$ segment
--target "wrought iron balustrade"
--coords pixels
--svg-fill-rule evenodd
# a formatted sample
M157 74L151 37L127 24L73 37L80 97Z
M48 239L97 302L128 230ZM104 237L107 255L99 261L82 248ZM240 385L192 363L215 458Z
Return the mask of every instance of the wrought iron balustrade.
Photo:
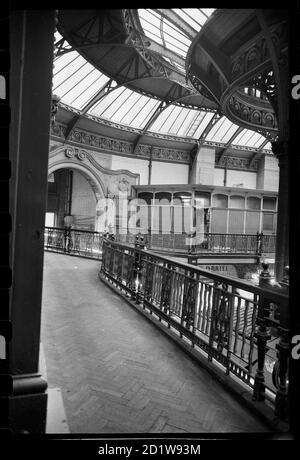
M47 251L63 253L98 259L100 258L102 251L103 235L97 232L75 229L51 227L45 227L44 240L44 247Z
M288 354L286 348L288 329L288 295L284 288L262 288L245 281L215 274L203 269L175 261L148 251L104 239L100 278L110 283L133 301L139 308L146 309L182 337L188 339L193 347L206 356L209 361L222 367L225 373L247 387L256 401L268 400L275 408L275 414L282 418L286 416L288 385L287 375L288 363Z
M198 234L192 237L185 234L173 233L142 233L138 233L143 236L148 249L185 254L245 254L252 255L275 254L275 249L276 235L265 235L261 233L252 235L246 234L229 234L207 233ZM44 246L46 250L101 259L103 234L91 231L53 227L45 227ZM136 233L126 232L114 234L115 241L134 246L135 243Z
M275 254L276 235L266 235L262 233L252 234L231 234L209 233L197 233L194 237L187 234L177 233L151 233L139 232L144 237L148 249L159 250L169 252L201 254L245 254L252 255ZM125 244L134 245L135 238L136 234L128 233L116 234L116 240Z

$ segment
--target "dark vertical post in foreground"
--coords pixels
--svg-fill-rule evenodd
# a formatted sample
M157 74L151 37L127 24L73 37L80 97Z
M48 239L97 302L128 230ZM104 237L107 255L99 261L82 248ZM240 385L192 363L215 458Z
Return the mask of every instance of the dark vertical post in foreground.
M12 286L10 294L10 319L12 323L12 338L8 348L9 371L12 377L12 384L13 393L8 397L9 427L13 432L45 432L46 421L47 397L45 391L48 385L40 373L39 362L43 265L43 242L47 189L48 160L51 104L51 94L55 16L55 10L27 11L11 11L10 16L10 52L11 56L10 87L11 122L10 131L10 155L12 167L12 176L10 186L10 213L12 217L12 228L10 254L10 264L12 271Z

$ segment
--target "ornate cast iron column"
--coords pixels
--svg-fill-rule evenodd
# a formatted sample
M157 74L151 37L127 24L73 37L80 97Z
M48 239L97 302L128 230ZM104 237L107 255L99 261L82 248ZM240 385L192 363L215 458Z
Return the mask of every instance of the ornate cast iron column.
M278 282L284 277L284 267L289 265L289 166L288 145L288 141L277 141L272 143L272 150L279 163L279 184L278 203L277 226L276 248L275 259L275 277Z

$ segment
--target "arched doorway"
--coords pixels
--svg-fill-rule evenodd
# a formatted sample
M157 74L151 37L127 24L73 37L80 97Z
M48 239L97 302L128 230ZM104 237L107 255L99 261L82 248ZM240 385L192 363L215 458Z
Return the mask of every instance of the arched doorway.
M104 197L102 185L92 172L80 165L66 164L59 163L51 167L48 172L48 188L46 212L45 226L60 227L65 227L65 217L70 216L69 222L73 228L92 231L97 230L97 204L100 198Z

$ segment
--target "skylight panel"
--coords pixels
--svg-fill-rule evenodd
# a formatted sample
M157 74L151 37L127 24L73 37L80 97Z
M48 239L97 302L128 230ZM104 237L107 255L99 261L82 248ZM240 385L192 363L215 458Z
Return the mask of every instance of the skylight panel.
M84 81L83 89L81 93L79 91L75 98L69 103L79 109L83 109L99 90L110 79L104 75L100 72L95 69L93 76L96 75L96 78L92 81L89 75Z
M188 23L190 27L192 27L197 33L199 30L199 24L192 18L187 14L186 9L174 9L172 10L185 21Z
M197 139L201 138L200 137L203 133L209 122L210 122L214 115L215 114L211 112L207 112L203 118L199 125L192 136Z
M239 145L244 146L253 147L258 143L260 142L261 138L264 138L260 134L255 132L251 130L245 129L234 139L233 144L235 145Z
M113 122L124 124L138 128L143 128L154 112L157 107L160 103L159 101L140 94L123 87L121 87L113 91L106 96L103 97L95 106L91 108L89 112L97 116L112 120Z
M233 145L240 145L240 143L242 139L247 131L245 128L233 141Z
M164 40L167 46L174 51L180 54L184 57L185 57L189 46L191 42L187 37L182 34L166 21L164 21L163 24L163 32Z
M154 131L161 132L167 132L164 127L165 122L173 116L173 114L172 113L175 107L176 106L170 106L163 110L162 112L154 122L152 126L148 129L151 131L156 132Z
M163 132L168 133L175 120L179 115L182 109L181 107L175 106L172 105L165 110L171 109L170 110L169 116L165 119L165 121L161 129Z
M58 66L58 60L54 66L53 77L53 87L57 87L71 75L74 73L83 65L84 61L78 53L74 52L66 55L61 56L61 60ZM62 59L67 57L72 59Z
M67 104L69 104L75 107L79 107L78 104L78 100L80 96L82 96L90 86L98 80L98 76L95 70L96 69L92 69L88 74L83 76L80 81L74 84L73 87L69 88L67 92L62 96Z
M234 124L228 120L226 121L228 121L226 128L225 127L224 130L224 134L222 138L221 136L220 142L222 142L227 143L238 129L239 129L238 125ZM227 127L227 131L225 131L225 130Z
M161 17L157 13L150 10L143 9L139 9L139 16L142 28L143 28L146 34L149 33L153 36L148 38L152 38L158 42L158 43L163 45L162 39L161 38L160 27Z
M56 76L64 69L74 61L76 61L80 56L76 51L72 51L62 55L55 59L53 66L54 68L54 75Z
M172 10L185 21L196 31L194 32L199 32L201 28L215 9L204 9L190 8L186 8L180 9L176 8Z
M121 121L125 123L123 118L127 118L129 125L130 121L129 120L133 118L131 115L131 111L136 103L137 104L138 104L140 99L141 99L141 95L138 93L128 90L123 93L124 97L120 98L119 99L117 103L117 107L115 111L111 114L110 118L114 121L120 123Z
M271 152L272 148L271 144L269 141L263 148L263 150L270 150Z
M101 115L107 118L111 119L119 109L121 107L125 104L128 99L130 95L130 91L126 88L122 88L123 91L119 93L118 97L103 111Z
M90 68L87 61L82 60L80 66L72 71L72 68L69 69L69 72L64 74L64 79L58 79L62 81L58 82L54 80L53 91L61 97L62 97L80 81L86 74L90 72Z
M240 145L248 146L252 142L250 142L253 138L255 134L256 133L250 130L246 130L245 134L244 135L241 139L240 141Z
M131 123L133 126L141 129L145 127L146 124L153 114L160 103L160 102L155 99L147 98L143 97L142 102L143 100L144 105L136 114Z
M191 43L191 40L185 32L182 25L177 27L174 23L158 13L150 9L139 9L138 11L141 25L146 35L151 39L152 39L166 48L175 52L185 58L189 47ZM186 9L172 9L173 13L175 13L184 21L197 32L201 29L202 25L206 22L207 18L211 13L213 9L207 15L199 9L191 8Z
M214 8L201 8L201 12L209 17L215 10Z
M222 127L226 121L227 120L226 117L222 117L212 128L209 132L206 137L206 139L210 141L214 141L218 142L218 138L219 140L224 134L224 128L222 128Z
M198 126L203 117L204 114L196 110L192 109L191 111L191 108L188 116L186 116L185 121L182 126L180 130L179 135L183 135L191 137L191 133L194 133L195 130Z
M172 38L179 41L182 44L184 44L188 46L191 42L191 40L177 28L171 23L167 20L166 19L162 19L163 23L163 29L164 35L167 35Z
M252 144L253 139L256 133L250 130L245 134L245 136L243 140L244 144L241 144L247 146L251 146Z
M95 116L100 116L104 114L105 110L113 104L120 96L125 90L125 88L124 87L120 87L112 91L99 100L100 101L91 108L90 113L97 115Z
M263 143L261 142L265 141L265 137L258 133L256 133L252 140L252 146L255 148L257 148Z
M192 22L193 26L196 30L198 32L206 21L207 17L198 9L194 8L185 8L187 9L183 9L183 11L186 15L188 19L187 18L187 22Z
M183 129L183 124L186 122L190 123L192 117L194 116L187 109L183 108L181 108L181 110L177 115L173 122L173 123L169 129L169 133L181 135L179 134L182 133Z

